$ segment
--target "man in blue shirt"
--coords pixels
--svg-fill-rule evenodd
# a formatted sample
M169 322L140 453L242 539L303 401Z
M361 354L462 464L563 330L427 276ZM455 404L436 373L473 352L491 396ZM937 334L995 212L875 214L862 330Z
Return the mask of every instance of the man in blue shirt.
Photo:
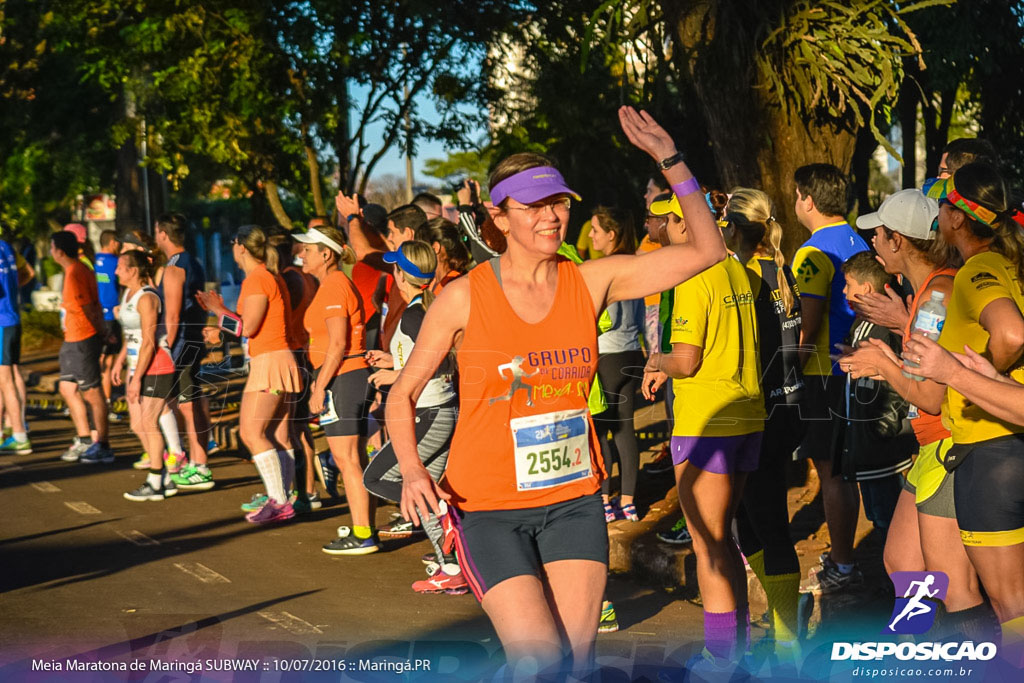
M0 403L11 424L12 435L0 442L0 454L30 454L32 450L24 420L24 395L18 388L20 377L18 365L20 361L21 335L19 289L34 277L32 270L15 252L8 241L8 230L4 226L0 238Z
M96 255L94 267L100 302L102 307L104 329L101 335L106 339L115 341L106 341L101 349L100 364L103 392L107 399L111 399L111 370L122 346L122 331L116 315L120 300L120 290L115 272L121 248L121 244L114 230L103 230L100 235L100 249Z
M823 592L839 591L862 583L864 578L853 562L853 549L860 501L857 485L833 475L833 455L831 451L832 419L842 414L841 403L845 384L840 371L831 359L836 344L844 341L853 323L854 315L843 294L845 279L840 266L852 255L870 249L843 218L851 203L849 179L841 170L830 164L811 164L797 169L794 175L796 190L795 214L801 223L812 235L797 251L794 259L795 275L800 296L802 317L800 354L805 381L805 399L801 408L806 432L799 449L800 457L810 457L818 472L831 544L830 552L823 558L822 570L817 573L817 584Z

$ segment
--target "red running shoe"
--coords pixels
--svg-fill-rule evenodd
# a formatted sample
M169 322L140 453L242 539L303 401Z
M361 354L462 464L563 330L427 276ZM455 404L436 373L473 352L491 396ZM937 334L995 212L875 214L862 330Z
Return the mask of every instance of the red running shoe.
M461 595L469 592L469 587L457 565L447 565L449 571L454 568L455 574L449 574L442 566L435 563L427 566L427 571L430 576L428 579L414 582L411 587L416 592L429 594L444 593L455 595Z

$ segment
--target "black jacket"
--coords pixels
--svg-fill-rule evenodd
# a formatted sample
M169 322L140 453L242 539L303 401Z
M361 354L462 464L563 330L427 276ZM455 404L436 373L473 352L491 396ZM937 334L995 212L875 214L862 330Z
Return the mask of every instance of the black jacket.
M881 478L908 469L912 463L912 455L919 447L907 417L909 404L885 382L868 378L853 380L847 375L842 409L843 418L836 420L833 435L833 448L835 471L848 481L857 481ZM854 347L862 341L871 338L882 340L898 354L902 351L899 338L887 329L875 325L859 317L854 322L847 344Z

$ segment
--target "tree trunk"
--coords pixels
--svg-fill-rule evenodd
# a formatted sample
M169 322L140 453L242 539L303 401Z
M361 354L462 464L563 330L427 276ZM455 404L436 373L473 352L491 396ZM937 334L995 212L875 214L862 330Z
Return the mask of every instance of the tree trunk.
M315 212L317 216L326 216L326 211L323 198L319 165L317 159L314 149L308 143L305 147L310 182L310 187L314 202Z
M857 214L866 213L873 208L869 193L869 185L871 158L879 145L869 128L863 127L858 131L851 163L851 175L854 185L854 195L857 202L853 213Z
M708 0L666 5L666 20L675 25L681 49L674 50L680 73L688 75L696 91L722 186L726 191L738 186L754 187L767 192L775 207L775 216L784 227L783 251L789 258L810 234L796 220L794 171L801 166L817 162L831 163L848 173L854 149L855 135L853 131L830 125L805 124L797 114L790 115L777 105L765 102L754 59L756 37L752 35L716 34L715 17L718 3Z
M909 188L917 187L917 150L916 146L919 94L919 87L916 80L909 75L902 82L898 103L899 115L902 137L902 149L901 153L903 158L902 175L902 188ZM908 63L913 60L904 60Z
M268 203L278 224L285 229L290 231L293 226L291 221L282 204L279 194L277 184L273 181L267 180L263 182L264 192Z

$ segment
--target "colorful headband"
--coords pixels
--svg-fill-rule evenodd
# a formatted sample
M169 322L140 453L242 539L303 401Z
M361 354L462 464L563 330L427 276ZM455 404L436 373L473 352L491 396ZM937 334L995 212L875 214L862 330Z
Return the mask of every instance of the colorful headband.
M1015 208L1005 212L995 212L964 196L956 190L953 178L951 177L935 183L927 194L939 200L945 200L966 213L974 219L992 228L1003 214L1024 229L1024 213Z

